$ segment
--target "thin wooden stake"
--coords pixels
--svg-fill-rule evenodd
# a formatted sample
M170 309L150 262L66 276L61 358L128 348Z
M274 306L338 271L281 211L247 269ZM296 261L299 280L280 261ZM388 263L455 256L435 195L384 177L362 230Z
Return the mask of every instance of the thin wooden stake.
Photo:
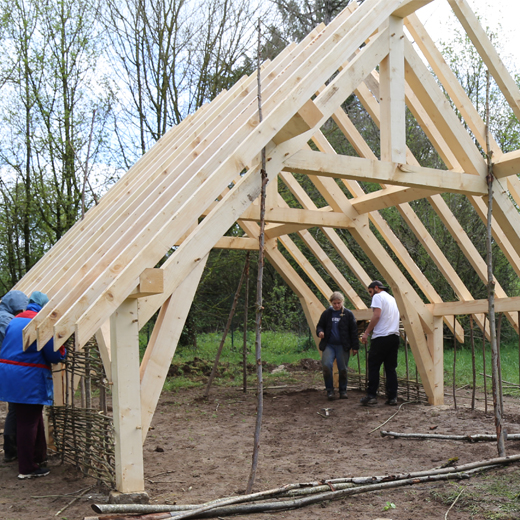
M261 153L261 181L260 208L260 222L257 287L256 324L256 334L255 349L257 372L257 412L251 470L246 490L246 493L250 493L253 487L256 475L263 411L263 381L261 351L261 328L263 309L263 299L262 295L263 281L264 255L265 212L266 186L268 182L266 167L266 150L264 146ZM258 108L259 124L263 119L262 112L261 79L260 57L261 51L261 23L259 18L258 23L257 71L258 93Z
M243 337L243 393L247 392L247 330L248 316L249 294L249 277L250 255L249 250L246 254L246 270L245 293L244 314Z
M216 374L218 366L219 359L228 333L234 316L237 304L241 289L245 276L247 266L244 266L237 290L235 294L231 310L228 319L216 356L210 377L208 381L206 389L204 395L207 398L209 394L211 386Z
M495 282L493 272L492 241L492 218L493 196L493 182L494 178L493 174L492 151L489 144L489 129L490 111L489 107L490 85L490 73L488 69L487 73L486 94L486 152L488 171L487 179L488 189L487 242L488 291L490 332L490 337L492 357L492 373L493 401L495 417L495 423L497 434L497 447L499 456L505 456L505 448L503 426L502 418L503 414L503 410L501 406L502 398L500 390L500 382L501 378L498 355L495 315Z
M485 410L486 415L488 411L487 388L486 365L486 352L485 348L486 338L486 324L487 314L484 315L483 334L483 343L482 347L483 359L483 366L484 388L484 392Z
M500 313L498 320L497 331L497 359L498 363L499 383L499 390L500 406L502 417L504 413L503 396L503 384L501 368L501 332L502 324L504 313Z
M453 339L453 349L454 353L453 364L453 396L454 408L457 409L456 390L456 356L457 352L456 347L456 326L457 322L456 317L454 314Z
M470 337L471 347L472 365L473 381L472 398L472 402L471 407L474 411L475 408L476 388L476 362L475 355L474 334L474 330L473 315L470 315Z
M410 378L409 369L409 364L408 347L407 338L405 333L404 342L405 346L404 350L405 354L406 370L406 381L407 391L406 389L407 395L407 401L411 400L410 399L410 383L409 376Z

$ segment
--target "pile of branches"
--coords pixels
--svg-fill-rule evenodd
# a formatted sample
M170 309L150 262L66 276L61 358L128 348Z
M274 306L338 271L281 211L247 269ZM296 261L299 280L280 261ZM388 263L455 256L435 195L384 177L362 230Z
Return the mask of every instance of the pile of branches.
M199 505L130 505L98 504L92 505L93 511L106 516L88 517L84 520L160 520L168 518L179 520L191 518L206 518L294 509L325 501L336 500L357 494L433 481L467 479L477 472L520 460L520 454L462 465L394 475L363 477L351 477L303 483L289 484L283 487L246 495L230 497L216 500ZM140 516L128 516L136 514Z

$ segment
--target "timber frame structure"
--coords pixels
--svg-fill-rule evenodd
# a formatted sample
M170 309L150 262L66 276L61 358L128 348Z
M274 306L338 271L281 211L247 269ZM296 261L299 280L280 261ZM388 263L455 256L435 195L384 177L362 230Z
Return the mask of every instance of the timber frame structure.
M481 325L488 301L475 301L408 202L426 197L481 279L487 284L486 264L440 194L452 192L464 194L485 222L487 209L486 161L474 140L486 149L485 125L414 12L433 0L366 0L359 8L354 2L327 26L320 25L299 44L291 44L274 60L262 65L263 122L258 123L256 74L244 78L164 135L95 206L64 236L16 286L16 290L48 292L51 300L24 330L25 347L37 340L39 348L53 337L56 350L73 335L78 349L96 334L105 368L113 383L113 405L116 442L116 487L122 493L144 492L142 447L188 312L211 248L258 249L260 174L260 151L267 148L266 257L298 297L312 331L324 308L314 290L328 298L332 291L289 235L297 233L352 304L358 319L369 317L369 310L308 230L319 227L356 278L366 287L371 279L334 229L347 229L393 290L429 402L434 405L443 403L443 322L452 329L455 314L472 314ZM520 150L504 154L491 137L495 173L493 235L511 264L520 276L520 215L513 201L520 205ZM520 92L465 0L434 0L448 1L517 117L520 119ZM457 294L458 302L443 302L378 211L391 205L398 210ZM422 167L407 148L405 132L405 107L409 108L446 165L446 171ZM380 129L380 161L362 138L341 105L354 92ZM357 152L357 157L337 154L320 129L331 117ZM520 298L509 298L497 283L496 311L504 311L517 332ZM159 316L141 364L138 349L138 331L159 310ZM293 174L306 174L328 204L319 208L297 180ZM370 227L375 227L423 293L419 295ZM278 182L285 183L301 207L291 209L278 192ZM315 286L311 289L281 253L283 246ZM443 91L404 31L406 27L443 87ZM381 184L381 189L365 194L358 180ZM243 237L224 236L236 222L245 233ZM447 97L461 114L472 136L459 120ZM160 269L154 268L175 245L174 251ZM464 339L460 328L456 330L460 342ZM352 195L350 199L338 182Z

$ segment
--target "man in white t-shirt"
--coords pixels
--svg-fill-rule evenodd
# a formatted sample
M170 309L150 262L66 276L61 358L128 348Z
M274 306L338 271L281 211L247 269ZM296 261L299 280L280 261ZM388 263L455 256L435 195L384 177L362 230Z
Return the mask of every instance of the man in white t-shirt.
M386 379L386 391L387 399L386 404L393 406L397 404L397 394L398 384L396 371L399 342L399 311L395 299L388 293L388 289L378 280L374 280L368 287L368 291L372 299L371 306L373 314L368 326L361 339L362 343L366 344L370 335L372 336L370 348L368 355L368 380L367 395L359 401L365 406L377 404L377 393L379 385L380 366L384 364Z

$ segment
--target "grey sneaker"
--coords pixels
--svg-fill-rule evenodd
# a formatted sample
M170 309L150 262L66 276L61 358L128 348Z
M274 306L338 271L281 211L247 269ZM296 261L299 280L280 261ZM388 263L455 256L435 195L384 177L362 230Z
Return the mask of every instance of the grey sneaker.
M360 400L360 403L365 406L373 405L377 404L377 399L376 397L372 397L367 395Z
M28 474L22 474L20 473L17 478L21 480L25 479L29 479L47 476L50 472L51 471L47 468L38 468L38 469Z
M327 390L327 399L330 401L334 400L335 396L334 395L334 390Z

